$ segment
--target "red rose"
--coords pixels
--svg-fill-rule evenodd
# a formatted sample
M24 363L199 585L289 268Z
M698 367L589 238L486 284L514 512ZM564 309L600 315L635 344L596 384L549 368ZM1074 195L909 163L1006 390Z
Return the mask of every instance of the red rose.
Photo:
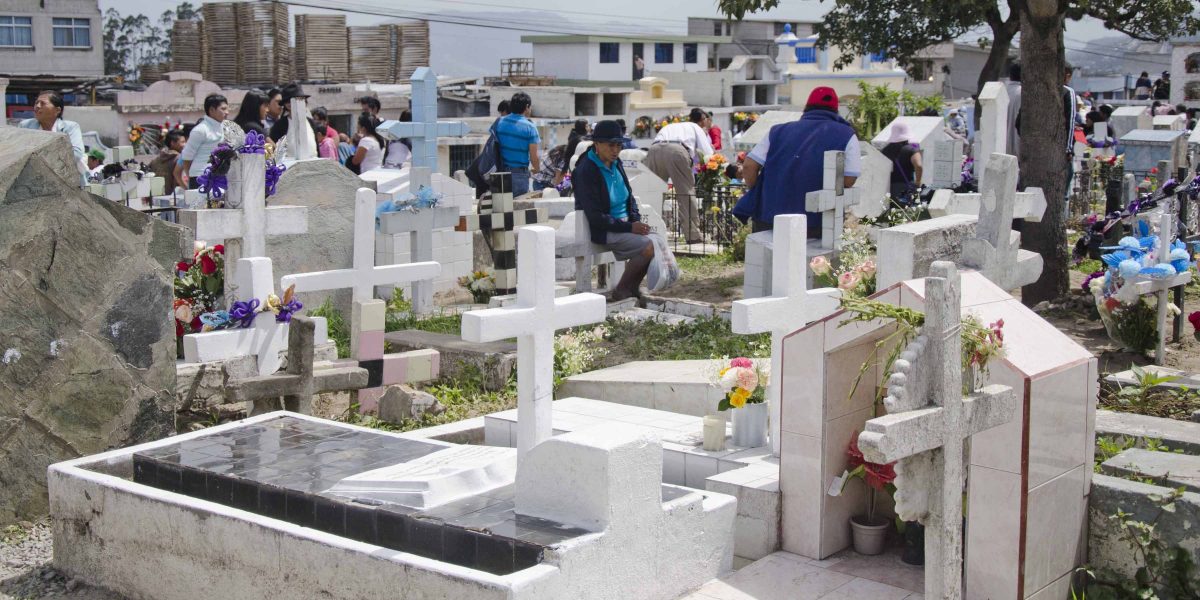
M189 270L192 264L185 261L179 261L176 266L178 271L185 272Z
M222 244L218 244L213 247L214 252L221 254L225 253L224 252L224 247Z
M203 324L198 314L190 323L191 331L201 331Z
M1193 326L1195 330L1200 331L1200 310L1192 313L1188 315L1188 320Z
M1152 167L1149 172L1152 174L1157 174L1158 172L1158 171L1157 167Z
M184 329L184 324L180 321L176 320L175 323L176 337L182 337L186 333Z
M215 273L217 267L215 262L209 255L205 254L200 256L202 274L207 275Z

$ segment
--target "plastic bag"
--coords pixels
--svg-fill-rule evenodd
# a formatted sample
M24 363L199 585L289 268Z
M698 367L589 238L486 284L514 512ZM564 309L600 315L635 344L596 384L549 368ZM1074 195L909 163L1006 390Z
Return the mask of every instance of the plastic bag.
M666 239L661 233L653 232L648 235L655 247L654 256L650 263L645 282L648 289L654 293L663 290L674 284L680 278L680 269L675 257L669 248Z

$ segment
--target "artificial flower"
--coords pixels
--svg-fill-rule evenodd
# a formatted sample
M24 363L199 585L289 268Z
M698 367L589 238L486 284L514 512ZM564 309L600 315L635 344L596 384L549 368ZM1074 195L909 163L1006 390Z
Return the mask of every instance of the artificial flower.
M738 383L737 373L737 369L733 368L730 368L721 373L720 380L720 384L724 390L732 390L737 387Z
M224 254L224 247L222 244L218 244L213 247L213 251L219 254Z
M737 385L739 389L745 390L747 394L753 393L758 388L758 377L756 372L751 368L739 367L735 368L736 374Z
M858 445L859 433L855 432L847 452L849 459L849 467L852 471L862 465L866 483L871 487L877 490L883 491L887 485L894 482L896 475L894 468L895 463L882 464L867 462Z
M751 393L740 388L733 391L730 396L729 401L730 405L735 408L740 408L744 407Z
M864 262L855 268L866 277L870 277L875 275L877 268L873 260L868 259Z
M215 273L217 269L216 264L212 257L206 253L199 256L199 258L201 265L201 274L208 275Z
M829 273L832 268L827 258L823 256L817 256L810 260L810 269L817 275L824 275Z
M742 357L738 357L731 360L730 365L732 367L753 368L753 363L750 358Z
M860 275L852 271L850 271L840 275L838 278L838 288L844 290L851 290L858 286L861 280Z
M191 268L192 264L185 261L179 261L176 266L178 272L185 272Z
M192 312L192 304L188 301L184 299L175 299L173 303L173 313L176 320L183 323L191 322L193 317Z
M1181 315L1182 313L1181 309L1173 303L1168 303L1167 307L1169 314L1173 317Z

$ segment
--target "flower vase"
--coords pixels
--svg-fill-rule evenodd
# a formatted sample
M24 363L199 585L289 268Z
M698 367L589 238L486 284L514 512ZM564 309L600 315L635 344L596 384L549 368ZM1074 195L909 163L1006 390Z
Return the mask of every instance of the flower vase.
M766 446L767 442L767 427L768 411L766 402L748 403L741 408L731 409L732 433L731 445L744 448L754 448Z

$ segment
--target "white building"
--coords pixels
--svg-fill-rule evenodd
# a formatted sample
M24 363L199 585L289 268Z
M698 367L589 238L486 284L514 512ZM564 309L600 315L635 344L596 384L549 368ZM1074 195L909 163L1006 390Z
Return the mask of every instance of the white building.
M1171 67L1171 86L1170 103L1177 104L1182 103L1189 107L1200 107L1200 36L1172 39Z
M777 107L778 87L784 83L783 70L767 56L736 56L726 68L715 71L681 72L653 71L652 75L665 79L669 87L682 90L687 102L706 107Z
M799 38L793 34L789 25L775 43L780 47L777 61L785 71L787 81L779 95L793 104L802 105L813 88L823 86L832 87L842 99L854 98L859 95L858 81L866 81L873 85L884 85L895 90L903 89L906 73L895 66L895 62L879 53L854 57L850 64L840 69L833 66L843 54L841 50L835 47L820 49L816 47L817 39L815 35Z
M521 37L522 42L532 44L534 60L540 75L554 75L562 85L583 84L601 82L612 84L637 81L648 73L707 71L714 45L729 42L732 38L719 36L671 36L536 35ZM636 65L638 56L643 64L640 70Z

